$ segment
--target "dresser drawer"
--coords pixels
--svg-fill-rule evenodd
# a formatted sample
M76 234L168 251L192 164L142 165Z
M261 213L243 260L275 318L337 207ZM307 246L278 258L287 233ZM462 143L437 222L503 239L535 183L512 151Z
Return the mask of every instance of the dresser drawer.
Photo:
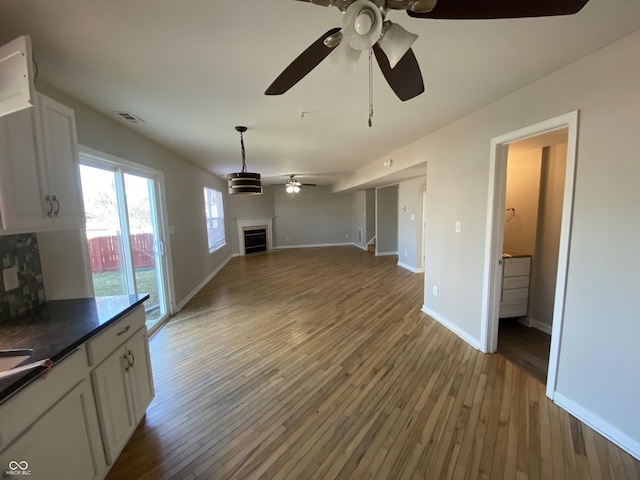
M87 352L89 364L92 367L97 366L121 345L131 338L136 331L145 325L145 316L144 307L141 305L131 312L119 319L91 340L87 342Z

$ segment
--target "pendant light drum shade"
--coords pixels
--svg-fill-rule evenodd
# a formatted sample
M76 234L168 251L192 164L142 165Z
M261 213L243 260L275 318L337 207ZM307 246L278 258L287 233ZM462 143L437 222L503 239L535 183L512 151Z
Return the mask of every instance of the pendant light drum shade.
M247 127L237 125L236 130L240 133L241 139L242 168L241 172L227 174L228 186L228 194L261 194L263 193L261 185L261 175L258 173L246 172L246 156L243 138L243 133L247 131Z
M228 185L228 194L262 194L261 177L260 173L242 172L237 173L232 173L227 175Z

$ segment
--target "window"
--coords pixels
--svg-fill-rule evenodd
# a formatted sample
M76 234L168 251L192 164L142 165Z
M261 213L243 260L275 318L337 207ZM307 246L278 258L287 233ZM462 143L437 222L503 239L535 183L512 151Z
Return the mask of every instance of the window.
M226 244L225 241L225 231L222 194L218 191L204 187L205 210L207 231L209 252L213 252Z

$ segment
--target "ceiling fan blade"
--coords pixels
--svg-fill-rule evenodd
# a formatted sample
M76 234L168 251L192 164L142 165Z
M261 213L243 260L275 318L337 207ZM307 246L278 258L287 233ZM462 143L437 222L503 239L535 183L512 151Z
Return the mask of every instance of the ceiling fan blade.
M317 186L317 184L307 183L301 183L300 186L313 186L313 187Z
M481 1L475 0L440 0L432 11L420 13L407 10L409 16L417 18L450 19L491 19L554 16L575 14L582 9L589 0L485 0Z
M330 54L335 47L327 47L324 43L325 39L339 32L342 28L336 27L323 34L320 38L313 43L292 62L276 79L265 91L265 95L280 95L286 92L303 78Z
M393 69L390 67L389 60L384 52L378 44L374 44L373 49L378 63L385 78L392 89L401 100L406 101L419 95L425 91L421 72L416 57L410 48Z

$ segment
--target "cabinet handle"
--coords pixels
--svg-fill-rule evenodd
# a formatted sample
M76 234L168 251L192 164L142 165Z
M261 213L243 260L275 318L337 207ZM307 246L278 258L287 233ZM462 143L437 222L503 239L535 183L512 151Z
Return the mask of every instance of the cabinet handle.
M130 326L126 326L124 329L117 333L117 336L120 336L128 332L130 328Z
M131 361L131 367L133 367L135 363L135 357L131 351L130 349L128 352L128 356L130 356L132 360Z
M55 206L55 208L53 211L54 216L58 217L60 210L60 204L58 200L56 195L53 195L52 197L52 201Z
M125 372L128 372L132 365L129 360L128 355L125 353L122 357L122 358L127 364L127 366L125 368Z
M51 200L50 195L45 195L45 201L47 204L47 208L48 206L46 213L47 217L51 217L52 216L53 208L53 204Z

